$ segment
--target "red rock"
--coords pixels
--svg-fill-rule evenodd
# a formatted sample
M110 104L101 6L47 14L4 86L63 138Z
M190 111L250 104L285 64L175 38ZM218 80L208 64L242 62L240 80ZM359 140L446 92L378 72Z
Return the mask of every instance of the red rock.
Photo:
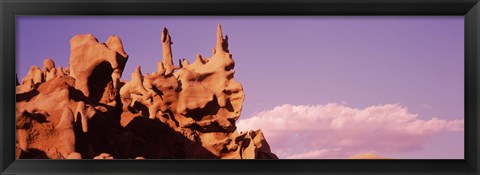
M22 158L81 159L144 159L184 158L191 159L278 159L272 152L261 130L238 133L235 122L240 116L245 95L241 84L234 79L234 61L228 49L228 36L223 37L221 26L217 26L216 46L212 51L213 55L208 59L196 54L195 60L191 65L187 59L183 59L178 67L173 64L171 40L168 30L164 27L161 38L163 52L162 59L157 62L158 71L143 75L139 66L131 75L131 81L120 80L128 57L118 36L111 36L103 45L92 35L76 35L70 41L71 46L70 65L63 69L60 65L57 69L52 59L44 59L43 71L34 65L17 89L17 157Z
M107 87L108 83L116 84L121 76L127 60L129 56L124 52L121 40L116 36L110 36L105 44L99 43L97 39L92 35L88 34L89 35L76 35L70 40L71 48L69 67L70 75L76 80L75 84L75 88L80 90L87 97L95 101L100 101L104 95L104 92L114 91L115 87ZM115 99L109 98L102 102L107 103L112 101Z

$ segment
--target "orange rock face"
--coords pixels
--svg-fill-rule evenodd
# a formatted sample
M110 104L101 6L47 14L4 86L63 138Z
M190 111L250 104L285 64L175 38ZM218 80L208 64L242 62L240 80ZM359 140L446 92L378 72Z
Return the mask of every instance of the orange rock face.
M20 85L17 79L17 158L84 159L161 159L165 158L186 159L277 159L276 155L272 153L261 130L242 132L236 130L235 122L240 116L245 95L241 84L234 79L234 61L228 49L228 37L224 38L220 24L217 29L217 43L210 58L197 55L195 61L191 64L186 60L181 60L179 66L174 65L171 47L172 41L167 29L163 29L161 38L162 44L163 58L157 62L158 71L143 75L140 66L131 74L131 81L122 80L121 77L128 58L121 41L117 36L112 36L104 43L100 43L93 35L76 35L70 41L71 46L70 65L64 69L60 66L56 68L53 59L45 59L43 69L33 65Z
M113 102L115 100L116 86L121 76L127 60L128 56L123 49L122 41L116 36L110 36L105 43L100 43L93 35L89 34L87 35L75 35L70 41L71 47L70 62L69 60L70 68L70 76L76 79L75 88L80 90L84 95L95 102L98 101L105 103Z

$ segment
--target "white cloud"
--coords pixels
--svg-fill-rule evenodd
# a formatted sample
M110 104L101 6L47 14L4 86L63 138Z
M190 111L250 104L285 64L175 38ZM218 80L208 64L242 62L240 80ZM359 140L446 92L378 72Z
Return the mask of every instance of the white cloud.
M287 104L278 106L273 109L257 113L253 117L239 120L237 124L238 130L243 131L255 129L262 129L269 144L274 152L281 158L347 158L353 155L367 152L376 153L399 153L420 150L427 140L433 135L443 131L463 131L464 121L460 119L452 120L444 120L437 118L426 120L419 119L416 114L409 113L406 108L396 104L375 105L362 109L351 108L341 104L332 103L325 105L300 105L296 106Z

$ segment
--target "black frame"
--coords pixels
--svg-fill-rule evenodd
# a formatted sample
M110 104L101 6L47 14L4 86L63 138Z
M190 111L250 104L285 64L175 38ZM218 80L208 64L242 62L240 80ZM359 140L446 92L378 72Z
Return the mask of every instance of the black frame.
M0 0L0 36L1 40L0 51L0 167L0 174L29 174L33 173L44 174L143 174L226 174L277 174L281 173L290 174L370 174L374 173L385 174L480 174L479 128L480 124L478 117L480 90L478 86L479 75L480 41L480 5L479 0L275 0L232 0L227 2L220 0L208 0L200 2L193 0L163 0L159 1L147 0L105 0L101 1L89 0L72 0L68 1L52 0ZM15 160L15 95L15 15L464 15L465 19L465 160L306 160L140 160L106 160L102 161L82 160Z

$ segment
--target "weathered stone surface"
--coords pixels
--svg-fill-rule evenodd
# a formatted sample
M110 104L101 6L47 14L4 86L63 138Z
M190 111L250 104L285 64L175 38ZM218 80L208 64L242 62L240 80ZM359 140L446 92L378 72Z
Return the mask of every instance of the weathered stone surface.
M181 158L193 159L198 158L223 159L276 159L260 130L239 133L236 129L235 122L240 116L245 95L241 84L234 79L234 62L228 48L228 37L223 37L221 26L217 26L216 46L212 51L213 55L207 59L198 54L191 65L187 59L181 60L179 66L174 65L171 46L171 37L164 27L161 38L163 52L162 59L157 62L157 71L143 75L139 65L132 74L130 81L120 79L128 57L118 36L112 36L104 43L99 43L93 35L76 35L70 41L71 47L70 64L64 69L60 66L56 68L53 59L45 59L42 71L36 66L32 66L28 74L17 87L17 158L88 159L136 159Z
M74 152L70 154L69 154L67 158L68 159L82 159L82 157L80 153Z
M115 93L117 87L115 87L121 76L127 60L128 56L123 49L122 41L116 36L110 36L106 42L102 44L91 34L85 35L76 35L70 40L71 50L69 65L70 76L71 76L76 80L75 84L75 88L80 90L87 97L92 100L97 102L108 103L114 101L113 95L108 96L108 92L109 93ZM102 97L109 96L105 98Z

